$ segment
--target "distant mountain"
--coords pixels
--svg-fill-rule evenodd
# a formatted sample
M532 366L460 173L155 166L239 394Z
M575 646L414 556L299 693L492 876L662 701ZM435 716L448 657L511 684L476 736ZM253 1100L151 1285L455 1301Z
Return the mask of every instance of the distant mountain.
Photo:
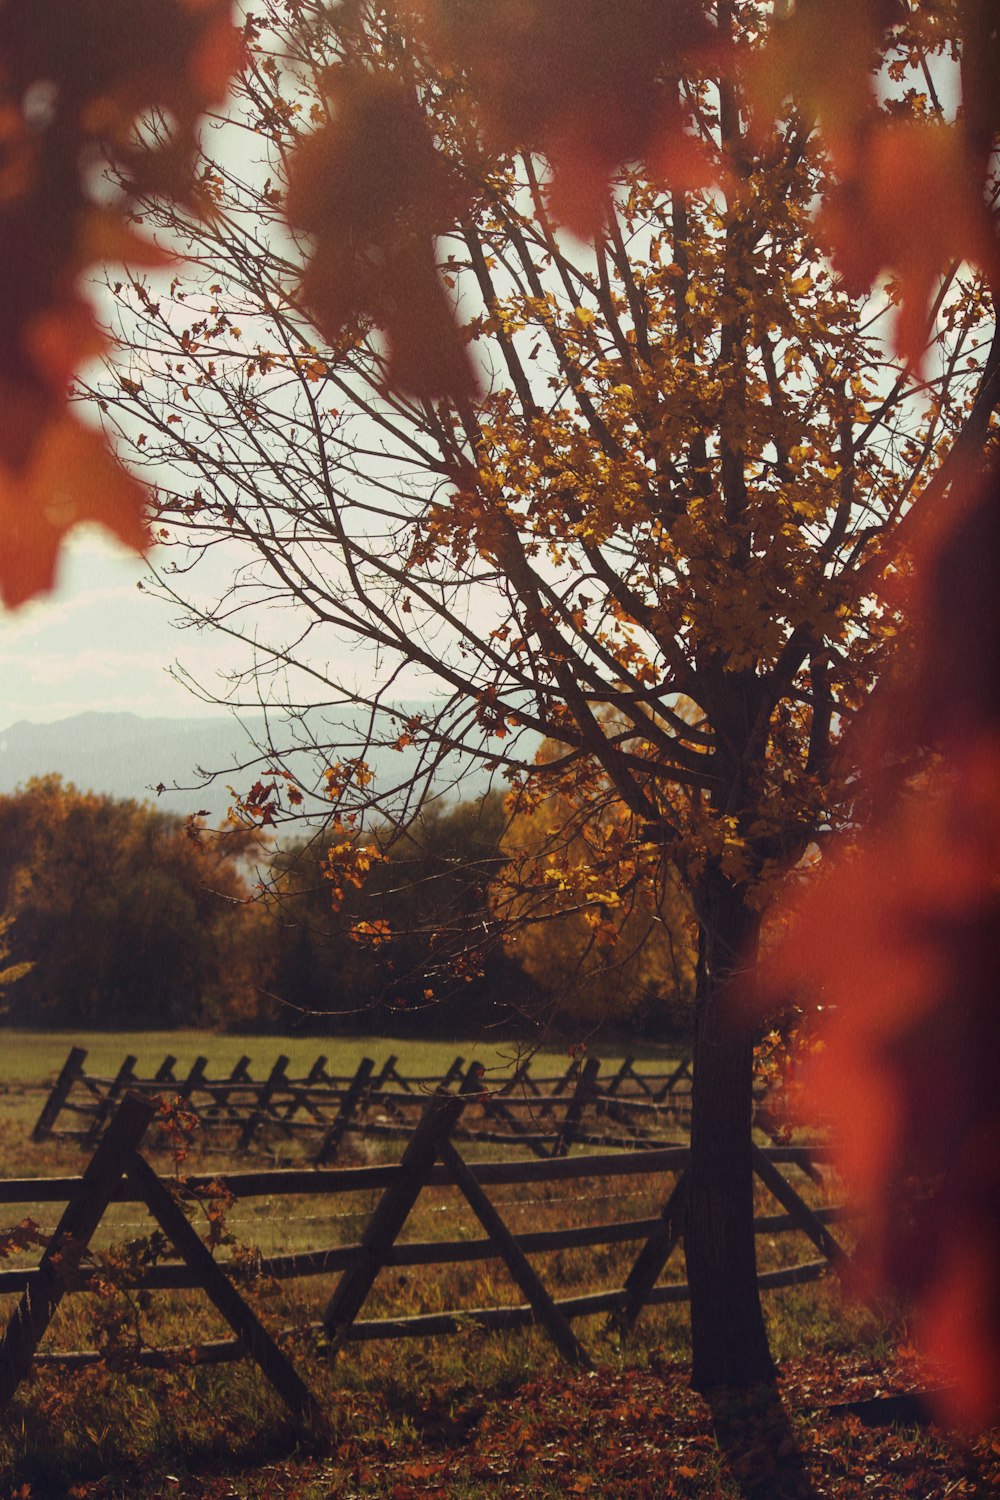
M264 715L144 718L130 713L89 712L43 725L21 720L0 732L0 794L12 792L33 777L56 773L79 788L122 798L152 801L164 809L186 815L204 809L213 823L224 818L232 800L227 786L246 792L257 773L248 769L260 754L254 745L266 742ZM408 757L386 748L366 756L377 776L390 786L408 771ZM483 794L489 783L485 771L464 768L455 756L442 781L460 780L460 796L470 799ZM350 730L317 718L310 721L317 739L325 743L346 742L342 755L352 753ZM208 782L198 772L218 773ZM303 758L300 770L305 777L307 761ZM158 785L166 789L157 796Z
M44 725L21 721L0 732L0 792L11 792L34 776L56 773L79 788L136 800L153 800L165 810L186 814L205 807L215 821L224 816L231 800L223 778L202 788L198 767L211 771L238 766L254 757L253 735L263 733L263 715L242 724L232 717L145 718L129 713L88 712ZM162 783L168 789L175 783L198 789L187 792L165 790L158 798L155 788Z

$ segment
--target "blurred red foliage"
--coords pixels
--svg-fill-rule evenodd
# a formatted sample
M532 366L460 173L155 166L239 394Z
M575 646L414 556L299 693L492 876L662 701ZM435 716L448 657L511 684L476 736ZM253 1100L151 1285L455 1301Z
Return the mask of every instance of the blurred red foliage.
M9 0L0 9L0 408L0 530L0 597L12 606L52 587L61 537L82 520L100 522L131 547L142 548L147 541L143 488L116 463L100 434L74 419L67 406L67 388L76 369L105 346L90 306L80 289L81 275L102 260L126 260L135 265L163 264L163 254L128 226L124 203L109 200L104 168L112 159L138 192L159 191L193 203L197 122L209 102L220 98L239 59L239 40L230 20L230 0L73 0ZM137 122L151 112L161 112L171 124L154 145L135 136Z
M954 1387L943 1399L947 1417L980 1426L996 1415L1000 1400L1000 1010L996 1001L1000 937L1000 624L995 587L1000 570L1000 470L995 465L983 478L964 482L958 514L926 533L905 588L913 634L898 673L877 692L856 736L857 768L866 785L867 819L817 877L797 912L775 970L775 980L807 991L824 1007L818 1033L823 1043L800 1082L801 1112L831 1119L844 1173L867 1217L868 1229L859 1259L861 1276L871 1290L899 1289L913 1298L924 1347L949 1371Z

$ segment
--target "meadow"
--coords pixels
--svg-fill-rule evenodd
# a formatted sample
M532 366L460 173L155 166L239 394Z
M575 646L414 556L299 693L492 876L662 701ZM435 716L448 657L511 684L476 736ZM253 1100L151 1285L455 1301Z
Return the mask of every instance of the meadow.
M883 1430L833 1406L926 1385L898 1313L843 1305L833 1280L766 1294L764 1300L788 1418L772 1405L719 1412L692 1395L684 1381L689 1322L684 1305L646 1309L624 1343L601 1316L575 1320L574 1328L592 1359L592 1369L572 1372L538 1330L487 1334L471 1324L452 1337L348 1344L331 1364L305 1329L318 1318L338 1278L329 1275L278 1282L259 1275L259 1256L356 1242L379 1195L371 1190L347 1198L269 1197L226 1206L221 1254L239 1262L241 1289L270 1330L298 1329L285 1346L329 1417L325 1431L299 1429L252 1362L196 1367L180 1355L168 1371L137 1367L130 1358L138 1348L181 1348L230 1333L201 1291L145 1293L123 1286L121 1266L147 1245L154 1226L142 1208L114 1204L95 1239L96 1291L66 1296L42 1348L104 1350L103 1363L69 1373L43 1364L21 1388L0 1426L0 1465L18 1497L240 1497L324 1500L342 1496L625 1496L853 1495L988 1496L1000 1472L991 1438L965 1443L925 1425ZM0 1050L0 1135L6 1176L75 1174L85 1160L72 1142L27 1140L44 1092L73 1042L88 1048L88 1070L112 1072L130 1049L148 1071L169 1051L178 1057L178 1076L200 1054L221 1074L248 1053L255 1077L283 1050L303 1072L322 1049L339 1072L394 1051L404 1074L441 1073L458 1051L500 1073L514 1061L511 1049L368 1038L322 1044L315 1038L215 1037L197 1033L80 1036L8 1033ZM496 1188L489 1194L514 1233L658 1213L671 1181L642 1176ZM362 1314L364 1318L523 1302L502 1261L492 1259L437 1267L384 1268ZM545 1286L559 1298L621 1284L639 1247L625 1243L534 1256ZM455 1189L425 1189L406 1224L405 1239L473 1239L483 1232ZM204 1149L194 1130L183 1163L160 1151L151 1157L160 1173L225 1170L227 1159ZM815 1254L801 1236L773 1234L757 1242L762 1269L792 1264ZM396 1161L400 1143L358 1140L351 1147L355 1162ZM30 1211L43 1230L53 1227L59 1208L43 1204ZM832 1202L837 1186L810 1186L814 1203ZM663 1279L683 1280L683 1256L676 1252ZM553 1073L566 1067L565 1052L549 1056ZM777 1207L760 1189L758 1211ZM34 1263L31 1249L6 1263ZM665 1069L663 1052L642 1059ZM4 1318L15 1304L0 1297Z

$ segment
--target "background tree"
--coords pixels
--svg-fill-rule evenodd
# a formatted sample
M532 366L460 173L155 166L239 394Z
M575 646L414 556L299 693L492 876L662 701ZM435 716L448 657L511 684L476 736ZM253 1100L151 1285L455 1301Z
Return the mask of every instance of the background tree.
M557 783L536 786L534 798L519 797L519 810L504 833L503 845L512 855L494 880L491 901L494 917L503 924L505 948L551 999L557 1016L580 1032L607 1024L688 1039L692 1030L697 936L689 898L674 866L663 865L660 888L622 872L630 834L628 811L599 767L584 808L579 771L574 766L563 793ZM539 750L535 762L560 758L564 748L550 739Z
M507 1037L522 1031L539 1012L534 988L515 959L496 947L484 955L481 950L487 889L502 863L500 841L507 822L499 794L473 802L426 805L401 835L389 825L373 829L372 840L379 854L361 888L336 889L328 875L329 838L317 837L304 846L284 848L276 854L271 882L272 939L276 952L273 988L288 1008L286 1014L323 1030L423 1035Z
M3 991L11 984L24 977L31 970L32 962L24 960L14 963L5 963L11 955L11 929L13 922L12 917L0 917L0 963L4 963L6 967L0 968L0 1013L2 1013Z
M248 902L254 841L241 832L215 836L145 805L80 791L48 776L0 800L0 899L14 922L13 951L34 958L29 972L9 998L8 1017L19 1023L136 1029L193 1024L223 1027L254 1025L269 1019L267 931L262 912Z
M354 743L322 748L328 777L288 758L294 816L322 809L339 822L379 809L399 823L453 745L505 772L521 797L578 773L581 789L604 777L627 817L621 879L662 891L667 865L680 871L699 923L694 1113L686 1240L697 1386L753 1381L771 1372L755 1279L750 1157L752 1026L736 997L751 979L762 916L783 873L851 811L852 779L832 771L833 744L879 674L896 617L872 592L894 536L956 441L982 423L983 324L993 310L981 283L952 265L921 334L930 347L921 372L893 363L886 333L899 286L867 303L852 299L818 255L811 210L830 185L810 119L789 106L766 129L752 116L736 48L757 49L767 33L766 7L715 5L712 55L680 47L656 83L690 147L669 188L639 168L618 173L587 243L557 233L545 165L531 150L498 149L491 111L461 66L437 67L434 32L409 5L354 4L331 14L272 6L247 28L250 57L232 109L268 157L254 164L221 149L200 171L216 202L211 222L191 223L166 204L145 204L148 222L190 251L195 269L168 289L134 276L120 282L122 366L96 393L130 463L153 479L158 533L183 551L158 574L163 592L192 602L195 618L253 642L255 696L273 669L302 668L289 692L359 706ZM420 747L421 770L375 788L361 767L372 743ZM192 597L190 568L224 540L235 580L214 605ZM340 678L322 665L322 633L356 638L380 667ZM913 88L884 111L920 126L934 102ZM558 738L562 757L533 767L519 733ZM921 41L903 26L891 39L905 74ZM452 297L461 332L428 343ZM414 712L399 684L417 681L435 706ZM349 869L359 846L337 839ZM294 234L277 238L286 211Z

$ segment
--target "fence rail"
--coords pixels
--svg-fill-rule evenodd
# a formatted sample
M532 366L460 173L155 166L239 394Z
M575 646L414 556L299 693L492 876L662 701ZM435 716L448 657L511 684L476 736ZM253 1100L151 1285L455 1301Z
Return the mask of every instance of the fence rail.
M573 1059L563 1073L535 1077L528 1059L505 1081L491 1084L482 1065L457 1056L441 1077L401 1075L391 1055L376 1072L375 1061L365 1057L353 1074L333 1074L323 1054L301 1078L289 1077L287 1056L279 1056L265 1078L252 1078L249 1057L243 1056L225 1079L206 1076L207 1060L200 1056L185 1076L175 1075L176 1058L169 1054L150 1078L135 1073L136 1057L128 1056L114 1075L87 1074L85 1048L72 1048L42 1108L31 1138L74 1140L91 1149L100 1138L125 1090L182 1104L196 1118L205 1137L224 1142L229 1152L245 1153L275 1138L302 1142L316 1166L329 1165L352 1137L407 1139L430 1093L458 1085L470 1104L457 1139L507 1145L512 1141L540 1158L563 1156L573 1144L653 1149L668 1143L663 1133L687 1122L690 1105L691 1063L687 1057L667 1073L639 1071L632 1056L601 1078L599 1059ZM66 1114L81 1122L73 1125L62 1123Z
M688 1148L467 1163L454 1145L470 1094L439 1089L424 1105L398 1165L225 1172L220 1186L236 1200L279 1195L335 1195L377 1190L380 1195L359 1242L264 1258L261 1271L278 1279L340 1274L320 1323L310 1326L331 1358L348 1341L447 1334L472 1324L488 1329L540 1325L570 1364L587 1365L588 1355L570 1325L578 1318L605 1312L624 1336L644 1307L687 1299L687 1286L659 1282L680 1237ZM65 1209L37 1267L0 1272L0 1293L21 1295L0 1347L0 1410L34 1361L76 1368L100 1361L99 1351L38 1352L38 1346L61 1298L93 1283L84 1261L90 1241L110 1203L144 1203L178 1258L130 1272L121 1284L150 1290L202 1288L229 1324L236 1337L195 1346L196 1360L215 1363L250 1355L298 1417L318 1418L318 1405L282 1347L286 1335L302 1336L303 1327L269 1334L230 1277L226 1261L213 1259L185 1216L176 1183L160 1180L139 1149L156 1111L149 1095L130 1091L120 1098L82 1177L0 1180L0 1203L62 1202ZM488 1191L492 1186L635 1176L664 1180L668 1191L659 1214L638 1219L512 1234ZM525 1300L519 1305L364 1319L360 1315L379 1270L387 1266L441 1265L502 1258ZM754 1169L783 1212L760 1215L755 1222L757 1233L803 1232L822 1258L760 1275L762 1288L792 1285L843 1267L847 1257L828 1227L843 1218L843 1208L811 1208L779 1167L788 1164L815 1173L827 1154L819 1148L783 1147L754 1150ZM641 1246L623 1286L561 1299L552 1296L528 1256L615 1242ZM485 1235L473 1240L406 1241L399 1234L420 1193L437 1184L457 1188L476 1216ZM188 1345L183 1351L138 1350L137 1363L164 1365L192 1355ZM217 1180L201 1174L184 1180L182 1193L196 1199L216 1190Z

